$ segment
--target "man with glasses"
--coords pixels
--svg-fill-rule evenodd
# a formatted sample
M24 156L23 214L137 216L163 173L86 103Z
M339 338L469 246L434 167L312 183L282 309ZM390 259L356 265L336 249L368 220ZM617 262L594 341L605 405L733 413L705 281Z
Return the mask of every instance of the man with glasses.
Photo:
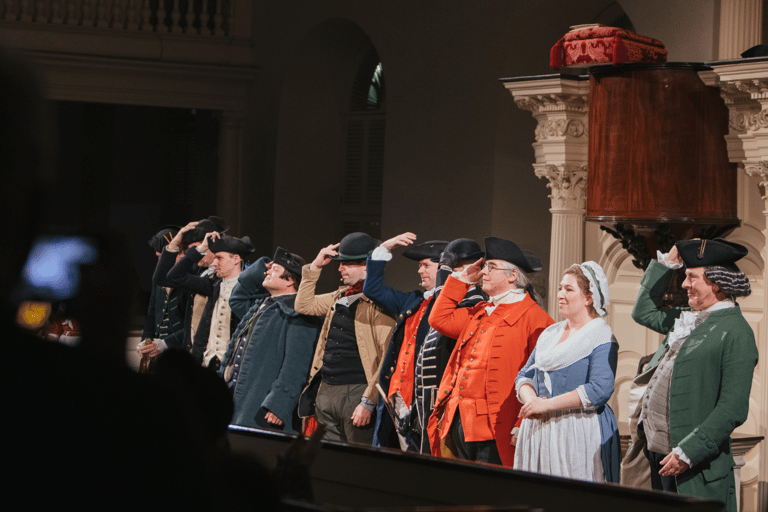
M428 431L433 455L454 457L512 467L514 458L514 448L511 444L512 429L517 425L520 405L515 396L514 385L515 377L530 355L541 332L554 322L533 300L533 289L524 273L542 270L538 258L510 241L490 236L485 241L485 260L479 260L448 279L430 314L429 322L439 333L458 339L439 387L435 409L429 421ZM482 280L481 288L491 299L469 308L458 307L470 286Z
M326 427L325 439L351 443L371 445L373 438L373 416L378 397L376 388L384 352L391 337L395 322L392 316L365 296L362 291L366 275L366 259L380 243L365 233L357 232L346 236L338 243L322 248L312 264L303 266L301 282L295 303L297 313L313 316L326 316L321 330L309 376L309 383L299 400L299 415L303 417L314 415L318 423ZM334 260L339 261L339 270L344 285L334 292L316 296L315 290L322 268Z

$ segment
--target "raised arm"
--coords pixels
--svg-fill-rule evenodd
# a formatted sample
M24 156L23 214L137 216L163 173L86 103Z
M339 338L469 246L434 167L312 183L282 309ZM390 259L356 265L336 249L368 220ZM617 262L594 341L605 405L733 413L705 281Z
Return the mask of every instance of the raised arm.
M444 335L454 339L458 338L466 325L474 314L474 308L458 308L458 304L463 300L470 285L452 277L449 277L439 296L435 302L429 317L429 323L435 330Z
M184 256L171 269L167 274L167 278L172 287L176 287L185 289L197 294L207 296L212 296L214 287L212 280L206 277L202 277L191 274L190 272L204 256L196 248L192 247L186 251Z
M165 287L173 287L173 283L167 278L167 274L176 263L176 258L180 250L183 237L185 233L197 226L198 222L194 221L189 223L178 231L171 241L163 248L154 272L152 282L157 285Z
M302 269L302 278L295 302L295 309L298 313L313 316L325 316L336 301L333 293L318 295L315 294L317 281L321 273L320 269L316 270L312 270L309 265L305 265Z
M267 265L271 260L266 256L260 258L241 273L238 278L238 281L234 287L229 300L230 307L233 313L241 320L256 301L269 295L269 292L263 288L262 284L265 278L265 273L267 269Z
M363 288L364 295L369 298L378 305L396 314L402 313L405 308L415 295L420 296L420 292L406 292L398 290L385 286L383 280L386 264L386 260L374 260L369 257L366 263L366 277Z
M295 303L295 309L298 313L313 316L325 316L335 302L335 295L332 293L320 295L315 295L316 285L321 273L322 267L326 265L332 261L332 256L337 256L338 243L322 248L312 263L302 268L302 277Z
M632 312L632 318L639 324L662 334L666 334L673 329L675 320L681 315L681 310L662 306L662 299L674 275L674 271L656 260L652 260L642 278L638 297Z

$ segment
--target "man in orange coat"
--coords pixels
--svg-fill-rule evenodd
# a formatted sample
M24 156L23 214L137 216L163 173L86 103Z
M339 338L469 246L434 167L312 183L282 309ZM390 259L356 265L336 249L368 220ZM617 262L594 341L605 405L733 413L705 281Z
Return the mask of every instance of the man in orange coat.
M442 379L434 412L430 418L428 429L432 453L436 456L449 456L512 467L514 456L511 436L521 406L515 396L514 381L519 369L523 367L531 353L541 332L554 322L532 299L533 289L524 273L542 269L537 257L520 249L513 242L495 237L485 238L486 257L448 279L429 317L430 325L443 335L458 339ZM482 279L483 290L491 298L470 308L456 308L470 286Z

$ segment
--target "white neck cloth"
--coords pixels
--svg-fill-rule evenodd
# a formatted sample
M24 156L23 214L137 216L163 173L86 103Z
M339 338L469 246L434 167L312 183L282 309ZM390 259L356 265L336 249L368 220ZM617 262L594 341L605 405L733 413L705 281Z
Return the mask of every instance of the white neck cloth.
M564 368L590 355L594 349L603 344L612 342L613 338L612 331L603 318L594 318L563 342L558 344L568 321L563 321L549 327L544 331L537 342L533 367L543 372L545 386L551 394L551 382L549 372Z

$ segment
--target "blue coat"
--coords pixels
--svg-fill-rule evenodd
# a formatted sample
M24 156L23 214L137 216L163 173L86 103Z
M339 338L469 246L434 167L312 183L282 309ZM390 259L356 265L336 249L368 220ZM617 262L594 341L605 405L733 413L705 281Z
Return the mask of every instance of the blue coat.
M177 252L170 252L164 247L155 269L152 280L153 286L168 287L174 287L174 285L167 277L168 272L174 267L176 260ZM191 354L193 342L191 334L192 330L192 325L193 307L195 294L185 289L173 288L184 294L185 309L183 315L184 320L183 329L183 339L179 347ZM201 267L195 266L191 271L193 275L198 276L204 271Z
M398 291L384 285L383 280L385 269L386 261L369 259L367 261L367 272L363 290L364 295L369 298L376 304L394 313L396 321L396 325L390 342L386 351L379 376L379 384L384 391L388 391L392 375L395 370L397 360L403 340L405 323L410 316L417 311L423 299L424 292L416 290L411 292ZM399 443L395 426L387 410L383 400L378 400L373 446L399 448ZM429 306L418 328L414 351L417 355L429 329L428 318L433 302Z
M171 289L170 295L166 293L162 286L153 285L147 314L145 320L142 338L147 339L161 338L160 330L165 317L168 317L170 330L162 339L169 348L182 348L185 334L184 326L185 320L186 303L188 295L186 291L177 289Z
M286 294L278 297L260 313L244 351L239 374L233 393L234 405L233 424L255 428L277 428L263 420L265 412L270 411L283 421L283 431L292 431L293 412L296 407L299 395L306 381L320 327L318 319L298 314L294 308L296 294ZM233 354L235 343L246 324L269 295L261 285L264 279L264 271L269 258L262 258L241 273L230 299L230 306L236 314L248 306L230 341L219 374L222 375Z

